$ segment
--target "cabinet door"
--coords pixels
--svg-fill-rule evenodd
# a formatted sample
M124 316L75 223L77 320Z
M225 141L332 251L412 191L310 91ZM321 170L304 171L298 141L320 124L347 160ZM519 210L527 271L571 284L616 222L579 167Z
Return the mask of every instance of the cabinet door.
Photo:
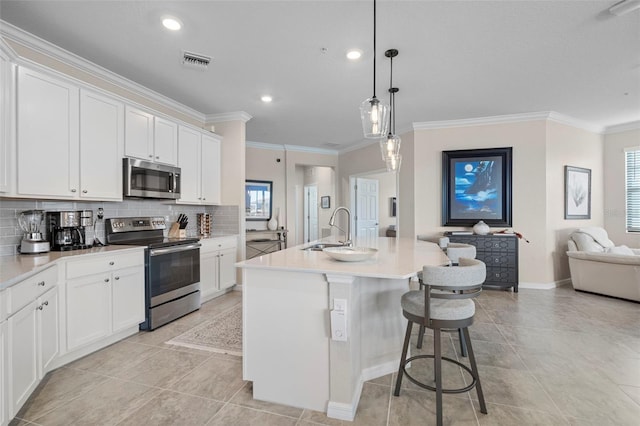
M201 161L201 137L200 132L181 126L180 125L178 144L179 148L178 157L178 165L181 170L181 189L180 202L185 203L200 204L201 198L201 173L200 169Z
M17 102L17 191L19 195L48 196L56 198L76 198L79 190L79 89L66 82L20 67L18 73Z
M71 350L92 342L110 334L111 324L111 274L98 274L90 276L67 281L66 296L67 330L67 349Z
M81 188L80 197L89 199L122 201L122 157L124 142L124 104L111 98L88 91L82 89L80 101L80 180Z
M178 127L177 123L156 117L154 123L154 161L157 162L172 165L177 165L178 132Z
M145 306L144 269L142 265L130 268L114 271L112 275L113 279L112 284L112 298L113 314L112 327L114 333L132 326L136 326L145 320Z
M200 283L201 297L205 298L216 292L218 289L218 265L219 253L218 251L206 252L201 251L200 260Z
M37 358L37 335L36 302L34 301L8 319L8 334L9 360L8 364L9 376L9 416L13 417L28 398L38 383Z
M215 205L220 204L221 190L221 172L220 155L221 144L220 140L204 134L202 136L202 170L201 174L202 178L202 203Z
M236 258L236 248L231 248L229 249L221 250L219 256L219 289L223 290L235 284L236 278L236 272L235 268Z
M153 161L153 115L126 105L125 110L125 156L137 158L149 161Z
M14 128L12 120L13 114L12 104L13 96L12 66L9 60L4 57L2 52L0 52L0 193L10 192L10 178L13 165L11 159L11 149L13 128Z
M6 352L8 347L7 340L7 321L1 321L0 324L0 424L3 425L7 424L9 420L9 416L7 408L8 380L8 372L7 365L8 357Z
M59 353L59 301L58 288L55 287L40 297L37 302L38 316L38 325L39 357L38 366L39 368L38 377L42 378L49 370L50 365Z

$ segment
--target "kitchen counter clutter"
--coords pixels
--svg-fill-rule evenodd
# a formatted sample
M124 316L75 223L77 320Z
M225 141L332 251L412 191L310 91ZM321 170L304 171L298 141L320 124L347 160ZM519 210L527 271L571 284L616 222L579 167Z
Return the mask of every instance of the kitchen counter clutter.
M409 279L426 265L448 264L448 258L436 244L407 238L379 238L353 241L355 246L373 248L378 252L369 259L358 262L345 262L333 259L321 251L305 250L308 245L297 246L237 263L243 274L243 379L253 381L253 398L324 412L331 418L354 420L364 382L393 372L397 369L406 324L400 306L400 298L409 288Z

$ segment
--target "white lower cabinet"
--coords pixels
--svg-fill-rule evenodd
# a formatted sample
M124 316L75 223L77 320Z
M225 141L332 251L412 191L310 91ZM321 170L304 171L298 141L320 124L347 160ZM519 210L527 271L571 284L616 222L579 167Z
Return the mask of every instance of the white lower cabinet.
M200 278L201 300L205 301L217 296L236 283L235 265L236 261L237 241L237 237L231 237L217 238L201 240L202 246L200 250Z
M102 339L127 328L135 326L144 321L144 265L143 250L138 253L126 255L102 255L85 260L69 261L67 265L66 297L67 339L67 351L71 351ZM90 271L91 275L81 275Z
M9 415L7 407L8 401L7 395L8 387L7 377L8 373L7 364L7 321L0 320L0 425L7 425L9 420ZM0 296L0 301L3 299Z
M15 415L28 398L46 372L50 364L59 353L58 304L58 288L55 287L45 293L8 318L8 366L9 408L11 418Z

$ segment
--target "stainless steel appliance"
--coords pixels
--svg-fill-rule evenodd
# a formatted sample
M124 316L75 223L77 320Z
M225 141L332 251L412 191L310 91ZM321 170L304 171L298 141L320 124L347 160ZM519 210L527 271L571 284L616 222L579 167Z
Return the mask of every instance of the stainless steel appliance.
M145 255L146 321L139 326L143 330L152 330L200 308L200 244L197 238L176 239L164 237L165 221L164 217L130 217L106 219L105 223L107 244L146 245Z
M21 212L18 218L18 223L24 233L20 248L20 253L25 254L33 254L49 252L50 250L50 243L43 237L42 226L45 216L45 212L42 210L31 210Z
M126 197L147 198L170 199L180 199L180 168L136 159L123 158L123 195Z
M87 240L85 229L93 227L93 213L90 209L81 211L68 211L46 212L47 235L51 245L51 249L57 251L65 251L90 248L93 243L93 239Z

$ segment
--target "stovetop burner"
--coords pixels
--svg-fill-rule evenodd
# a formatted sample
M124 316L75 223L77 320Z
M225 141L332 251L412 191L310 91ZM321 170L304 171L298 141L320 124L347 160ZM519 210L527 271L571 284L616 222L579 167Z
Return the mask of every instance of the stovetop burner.
M118 245L142 245L151 248L156 248L195 243L200 240L197 238L175 238L165 237L163 232L166 228L166 223L164 217L131 217L127 218L116 218L106 219L105 223L107 244Z

